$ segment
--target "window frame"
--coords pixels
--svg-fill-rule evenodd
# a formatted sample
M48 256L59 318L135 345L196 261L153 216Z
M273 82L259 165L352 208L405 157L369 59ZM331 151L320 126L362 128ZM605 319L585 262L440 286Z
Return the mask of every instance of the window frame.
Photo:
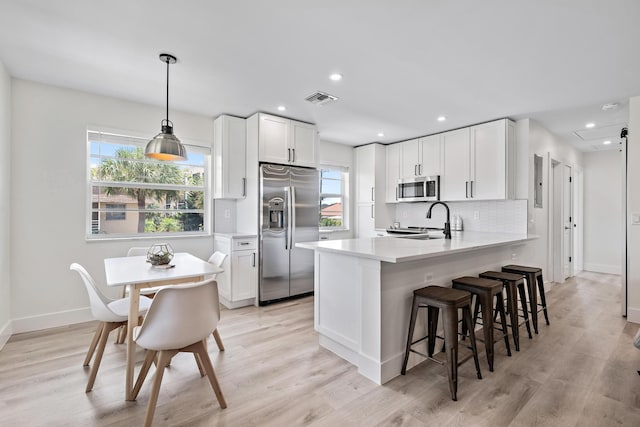
M148 141L153 137L137 132L125 131L97 126L88 126L86 130L86 150L85 155L86 163L85 240L90 241L98 241L128 239L145 239L199 237L212 235L212 218L211 183L211 148L205 144L190 140L182 140L183 145L187 147L187 152L192 151L203 155L204 178L202 187L186 185L162 184L156 184L125 182L99 181L92 178L91 173L91 164L92 160L91 145L92 141L114 144L129 145L133 147L144 149ZM196 188L202 188L204 201L202 211L203 219L203 229L196 231L164 232L134 233L120 233L114 234L92 233L94 212L93 203L93 187L97 182L101 186L108 186L128 188L135 188L139 187L166 190L187 191ZM201 213L197 210L180 210L175 213ZM126 212L137 213L139 210L126 210ZM99 219L102 210L98 209L97 213ZM165 213L166 209L160 209L159 212ZM159 161L149 160L151 164Z
M318 223L320 232L342 231L349 231L349 181L350 173L349 168L341 165L324 164L318 166L319 174L319 201L320 209ZM342 205L342 226L320 226L322 206L322 198L330 198L328 197L340 198ZM335 171L342 173L341 186L341 194L331 193L322 193L322 172L326 170Z

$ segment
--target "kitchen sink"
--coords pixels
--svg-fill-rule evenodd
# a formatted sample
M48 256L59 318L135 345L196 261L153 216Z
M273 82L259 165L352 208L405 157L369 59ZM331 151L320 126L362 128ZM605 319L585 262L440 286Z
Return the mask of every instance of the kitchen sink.
M421 240L442 239L444 238L444 234L440 235L431 235L419 234L417 235L409 235L397 236L400 238L408 239Z

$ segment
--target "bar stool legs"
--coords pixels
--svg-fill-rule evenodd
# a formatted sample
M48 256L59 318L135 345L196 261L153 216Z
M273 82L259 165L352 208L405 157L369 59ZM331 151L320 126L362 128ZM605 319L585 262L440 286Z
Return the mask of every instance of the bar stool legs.
M541 306L547 326L550 324L548 315L544 285L542 274L542 269L536 267L532 267L516 265L508 265L503 267L501 271L510 273L519 274L525 277L527 284L530 305L531 317L535 333L538 334L538 306ZM538 292L540 295L540 300L541 304L538 304Z
M429 286L414 291L405 355L401 371L402 375L406 374L409 353L413 352L446 366L452 400L457 401L458 367L458 309L462 309L463 322L469 327L473 329L470 306L470 294L463 291L435 286ZM443 318L445 363L433 359L439 313L442 310ZM427 335L413 342L413 338L418 308L427 308ZM475 337L471 335L471 346L478 379L482 378L480 370ZM412 345L427 339L427 355L412 349Z

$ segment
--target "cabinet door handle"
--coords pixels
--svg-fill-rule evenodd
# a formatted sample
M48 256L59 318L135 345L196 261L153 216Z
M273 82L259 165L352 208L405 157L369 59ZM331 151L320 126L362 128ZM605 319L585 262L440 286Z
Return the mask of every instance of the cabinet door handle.
M371 201L375 201L375 197L374 190L375 187L371 187Z
M396 185L395 192L395 198L397 202L398 199L398 189Z
M248 242L239 242L239 245L244 246L251 244Z
M419 175L422 175L423 173L422 164L417 165L419 166Z
M374 206L376 206L372 204L371 207L371 217L372 219L376 218L374 216Z
M474 197L473 186L474 181L472 181L474 180L470 181L470 197L472 198Z
M295 148L293 149L292 150L292 162L294 162L295 164L296 160Z
M414 175L416 176L418 175L417 170L417 165L418 164L414 165Z
M242 188L243 188L242 192L242 196L245 197L246 197L246 178L242 178Z
M256 256L255 252L253 253L252 254L252 267L255 267L256 265Z
M289 147L288 152L288 160L286 161L291 162L291 150Z
M469 198L469 181L465 181L465 198Z

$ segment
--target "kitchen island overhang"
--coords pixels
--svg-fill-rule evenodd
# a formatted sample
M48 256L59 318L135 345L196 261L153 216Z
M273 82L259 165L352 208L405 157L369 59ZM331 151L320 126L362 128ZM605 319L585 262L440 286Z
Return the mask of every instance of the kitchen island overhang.
M528 243L538 237L532 235L497 233L463 232L454 235L452 239L417 240L387 237L297 243L297 247L314 250L314 328L319 334L319 344L356 366L361 374L378 384L384 384L400 374L404 353L413 290L429 285L451 286L451 279L466 275L476 276L486 270L499 270L503 265L517 263L526 264ZM416 337L424 335L424 317L420 317L416 326ZM424 359L412 354L407 367L412 367Z

